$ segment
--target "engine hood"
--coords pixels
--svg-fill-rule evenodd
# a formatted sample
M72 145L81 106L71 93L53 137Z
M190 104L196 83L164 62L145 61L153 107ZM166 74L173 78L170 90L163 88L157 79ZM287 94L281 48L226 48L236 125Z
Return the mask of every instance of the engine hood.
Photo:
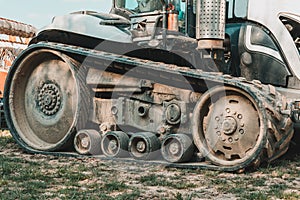
M47 31L56 30L78 34L96 38L117 42L126 43L132 43L132 36L129 30L130 23L127 19L122 17L118 15L112 14L99 13L91 11L81 11L75 12L70 14L59 16L54 17L51 24L40 29L37 35L40 33Z

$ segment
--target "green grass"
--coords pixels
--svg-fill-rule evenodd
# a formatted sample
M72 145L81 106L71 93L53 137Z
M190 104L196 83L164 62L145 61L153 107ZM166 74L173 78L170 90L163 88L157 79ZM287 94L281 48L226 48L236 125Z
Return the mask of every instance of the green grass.
M144 185L149 186L162 186L169 187L177 189L188 189L195 188L196 186L195 184L185 181L183 181L179 179L176 180L178 181L172 180L169 179L169 178L162 175L151 174L149 175L143 176L140 178L140 182Z
M55 165L49 163L50 159L45 158L31 161L29 158L24 159L15 157L13 153L10 155L0 155L0 199L49 199L53 198L66 199L133 199L139 197L140 191L135 188L132 188L125 183L121 182L116 179L109 179L105 177L106 182L96 183L92 181L88 183L83 182L86 180L91 180L102 172L100 167L97 169L87 163L78 163L77 159L58 158ZM12 145L16 148L13 142L10 138L0 138L0 142L2 149ZM110 197L111 193L116 191L120 192L115 197Z
M267 200L268 199L300 199L299 193L293 181L299 181L300 173L300 155L294 156L292 160L281 160L272 165L263 168L259 168L256 172L250 172L242 174L224 173L215 171L165 168L161 166L153 165L136 165L133 169L125 168L135 164L128 163L104 161L87 158L81 159L25 154L15 143L11 137L0 137L0 200L5 199L90 199L110 200L161 199L189 200L195 198L214 199L216 194L221 200L223 195L230 195L239 199Z
M218 178L211 180L211 184L220 192L225 193L230 193L234 194L242 199L261 200L266 200L271 198L269 197L274 197L278 199L299 199L300 195L293 193L287 194L283 193L290 187L283 183L277 183L273 180L272 176L268 177L251 177L250 173L248 177L240 176L236 176L235 178L227 179L218 179Z
M2 150L2 148L3 148L10 144L14 143L14 139L11 137L0 137L1 138L0 141L0 150Z
M101 188L102 190L110 192L115 191L123 191L130 188L130 187L125 184L124 182L113 181L108 183L107 183Z

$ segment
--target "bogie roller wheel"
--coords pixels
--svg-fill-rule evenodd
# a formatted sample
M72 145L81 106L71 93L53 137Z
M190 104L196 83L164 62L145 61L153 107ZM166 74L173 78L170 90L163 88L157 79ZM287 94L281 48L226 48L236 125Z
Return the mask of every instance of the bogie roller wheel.
M267 123L265 110L261 107L263 103L258 103L246 92L240 89L232 87L215 87L204 94L196 105L193 114L193 136L195 144L201 153L216 165L243 168L247 167L260 160L260 156L263 156L263 149L266 143L267 127Z
M85 70L75 61L69 57L59 52L45 49L40 49L20 57L12 67L6 81L5 96L5 110L6 118L12 134L19 144L29 151L52 151L69 148L73 148L73 140L76 130L82 129L85 125L88 119L89 97L89 91L85 83Z
M99 155L101 152L101 137L100 133L95 130L91 129L82 129L84 130L80 130L75 136L74 141L74 145L75 149L79 154L84 155Z
M135 134L131 136L129 143L129 149L130 155L134 158L138 160L149 160L158 158L160 156L159 152L160 146L161 148L161 143L158 137L154 134L150 132L141 132Z
M185 162L189 161L192 157L194 152L194 145L191 139L188 135L184 134L173 134L169 135L163 140L161 150L162 155L165 160L172 163L176 163Z
M127 157L128 155L128 144L129 138L127 134L121 131L113 131L105 134L102 139L101 144L102 151L105 156L110 158L117 157Z

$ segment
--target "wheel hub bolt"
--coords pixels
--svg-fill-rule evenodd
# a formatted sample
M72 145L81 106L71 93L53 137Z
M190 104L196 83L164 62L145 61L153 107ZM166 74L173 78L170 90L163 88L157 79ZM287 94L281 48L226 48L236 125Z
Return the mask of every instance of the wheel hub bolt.
M48 94L49 95L45 95L44 99L45 105L49 105L47 106L51 105L52 101L52 97Z

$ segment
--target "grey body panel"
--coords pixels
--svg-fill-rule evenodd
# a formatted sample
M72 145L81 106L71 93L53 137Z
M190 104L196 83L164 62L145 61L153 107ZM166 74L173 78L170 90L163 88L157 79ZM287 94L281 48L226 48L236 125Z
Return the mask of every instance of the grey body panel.
M99 17L87 14L77 13L73 13L75 14L71 14L60 16L54 17L51 24L41 29L39 33L46 31L55 30L64 31L79 34L96 38L123 43L132 43L132 39L131 34L126 28L119 28L113 25L102 25L101 23L108 19L102 19ZM103 14L103 16L107 16L109 21L110 16L112 20L121 19L121 17L117 15L109 14ZM99 13L100 17L102 15Z

